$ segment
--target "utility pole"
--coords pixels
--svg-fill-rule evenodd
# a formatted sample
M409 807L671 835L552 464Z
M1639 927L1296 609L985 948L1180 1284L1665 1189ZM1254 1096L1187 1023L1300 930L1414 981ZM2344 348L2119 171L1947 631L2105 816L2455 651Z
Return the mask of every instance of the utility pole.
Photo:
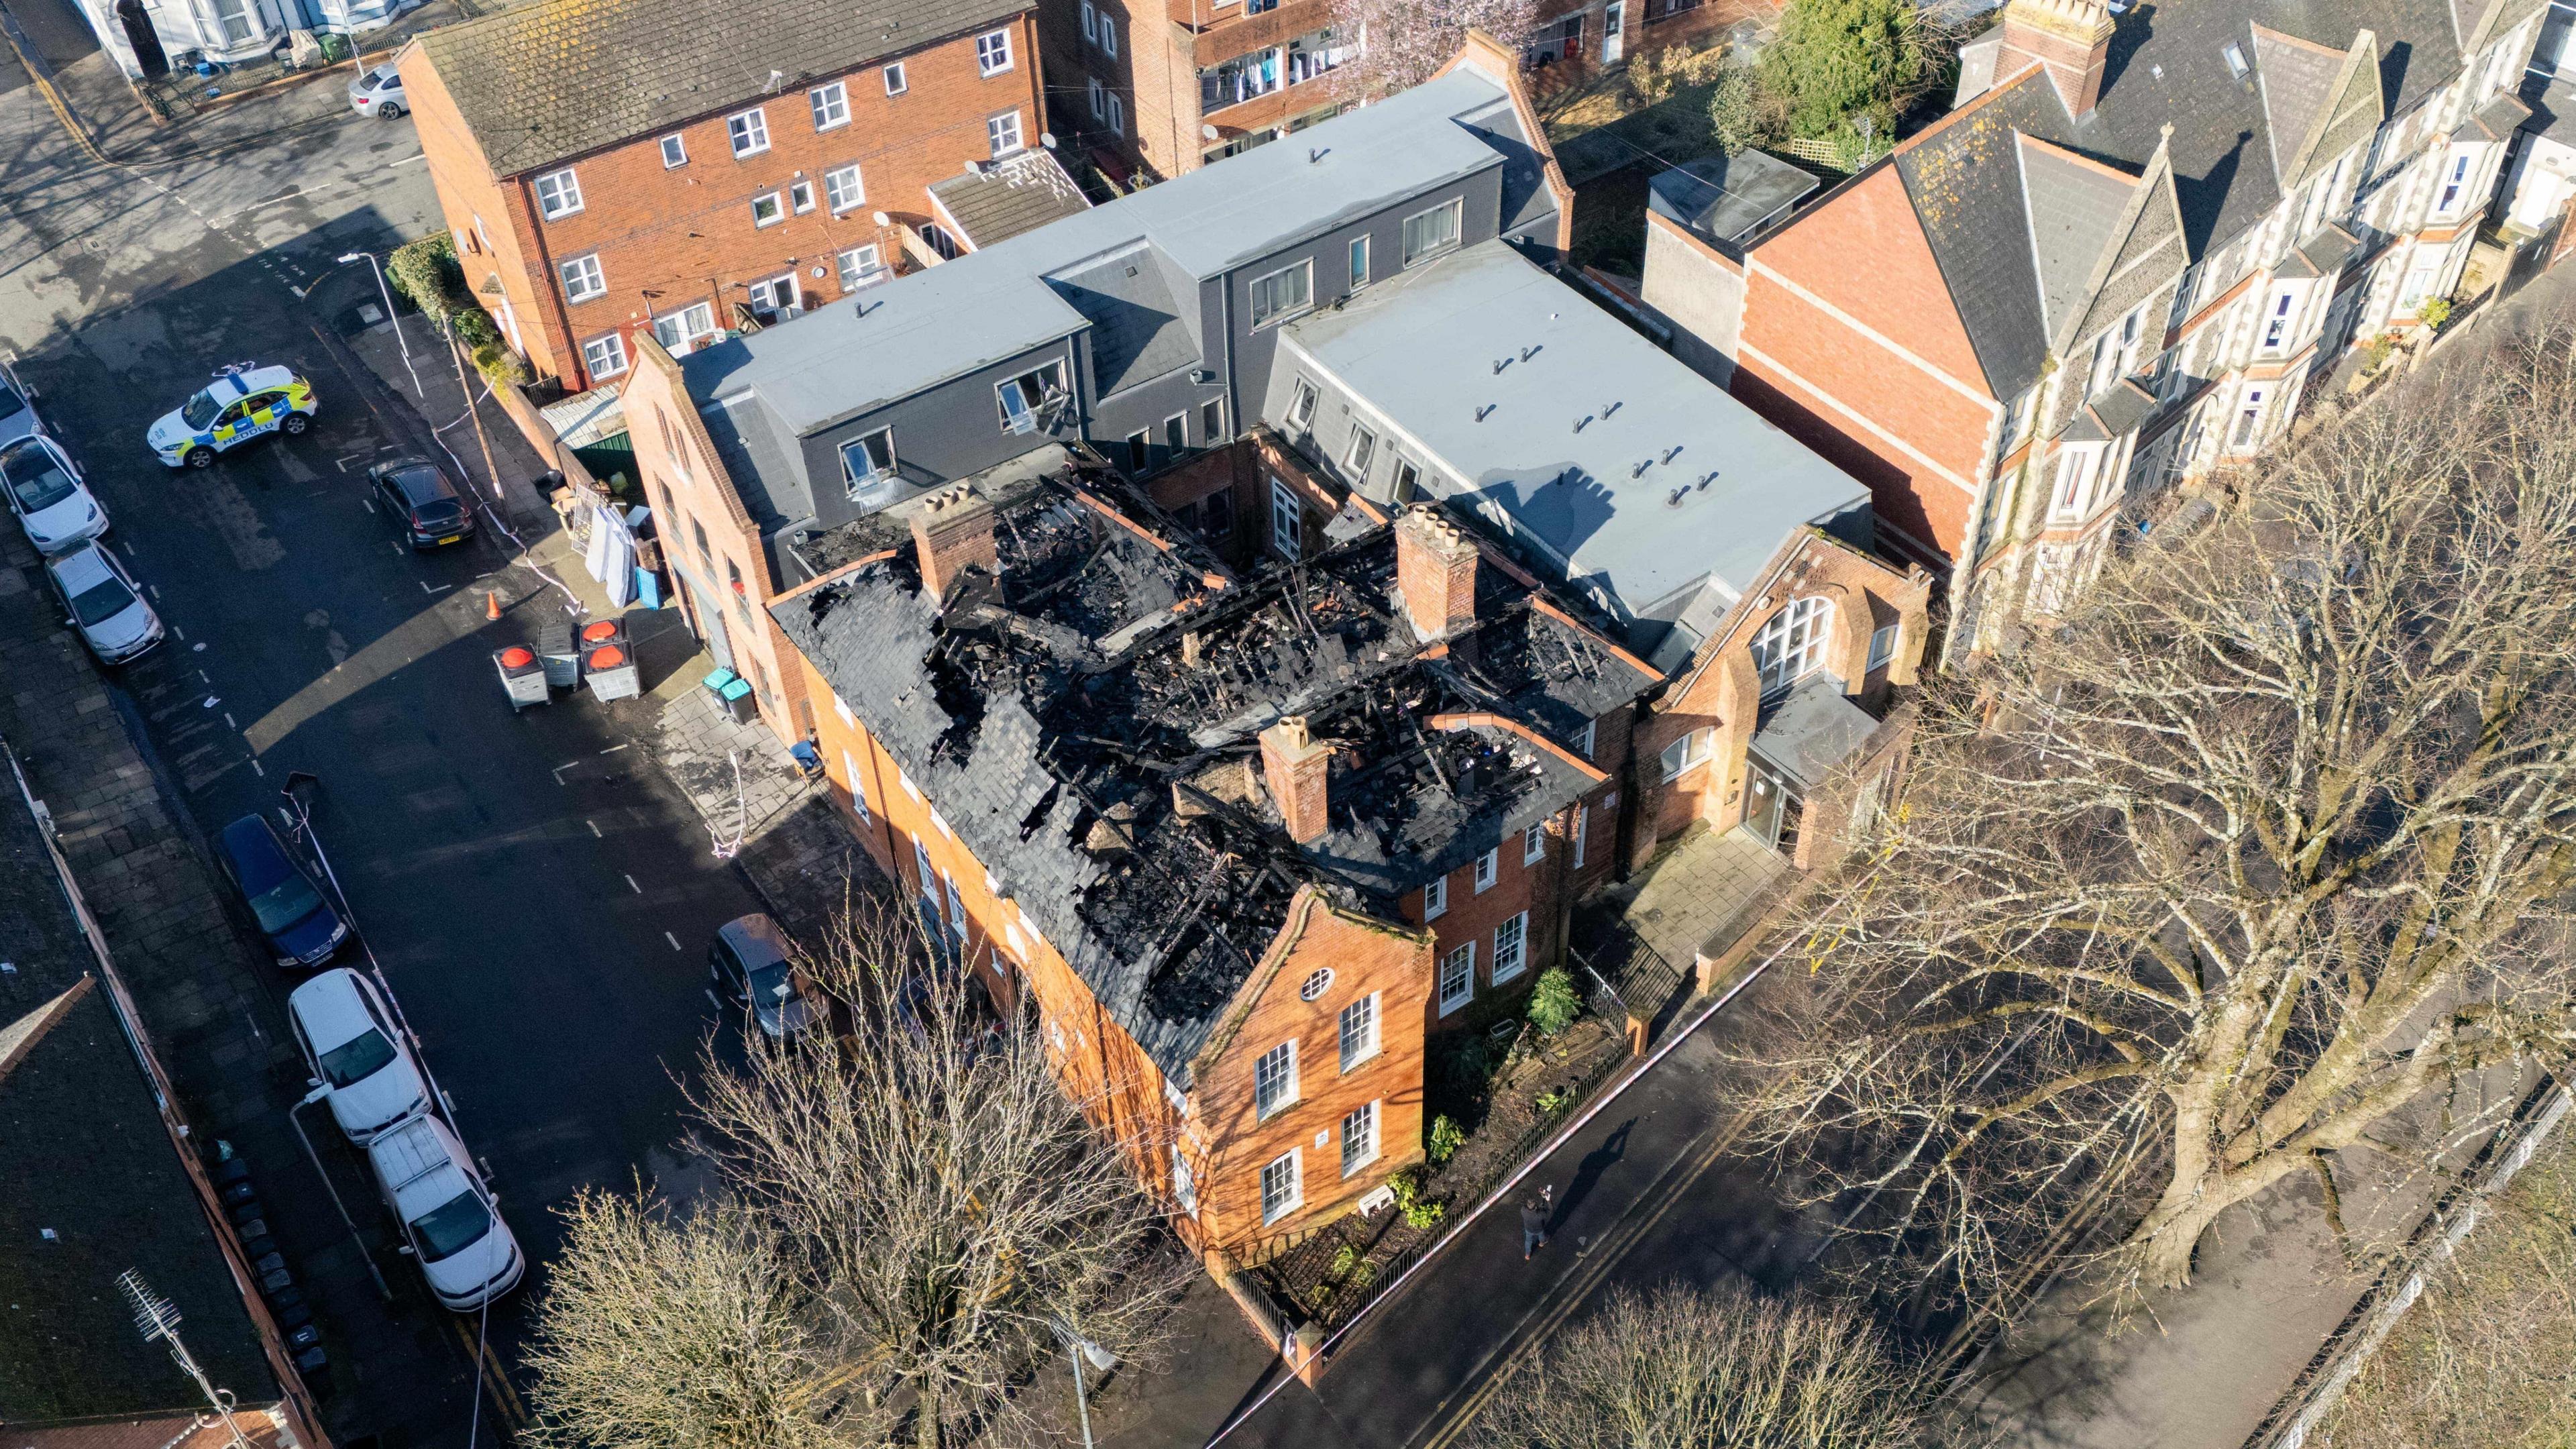
M136 1270L129 1269L117 1277L117 1285L132 1307L136 1325L146 1342L165 1341L174 1361L194 1381L229 1431L234 1449L253 1449L233 1418L234 1394L214 1386L186 1349L177 1331L182 1316L171 1302L154 1294Z

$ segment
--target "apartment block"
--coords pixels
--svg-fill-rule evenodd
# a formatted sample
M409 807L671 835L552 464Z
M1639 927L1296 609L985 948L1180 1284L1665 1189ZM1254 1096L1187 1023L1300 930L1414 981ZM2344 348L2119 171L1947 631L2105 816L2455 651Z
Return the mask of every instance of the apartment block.
M745 7L634 1L542 0L423 35L399 59L429 169L469 287L536 371L575 392L625 376L645 335L677 355L1079 211L1088 204L1042 142L1044 85L1030 0L865 0L857 12L806 2Z
M2114 8L2095 0L2011 0L1994 28L1964 49L1958 107L1886 158L1792 212L1731 235L1661 208L1650 212L1646 302L1693 339L1685 352L1749 403L1871 487L1885 540L1946 577L1955 603L1949 650L2000 647L2018 622L2060 611L2097 567L2123 519L2152 512L2169 487L2254 456L2280 439L2311 385L2358 341L2420 326L2426 307L2455 289L2525 104L2514 95L2547 8L2543 0L2365 0L2324 8L2288 0Z

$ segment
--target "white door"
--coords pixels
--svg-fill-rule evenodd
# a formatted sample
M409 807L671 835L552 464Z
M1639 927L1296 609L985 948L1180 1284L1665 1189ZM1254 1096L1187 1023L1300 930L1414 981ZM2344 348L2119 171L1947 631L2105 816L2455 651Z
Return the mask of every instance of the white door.
M1624 0L1612 0L1605 8L1601 60L1604 66L1616 65L1622 59L1624 40Z

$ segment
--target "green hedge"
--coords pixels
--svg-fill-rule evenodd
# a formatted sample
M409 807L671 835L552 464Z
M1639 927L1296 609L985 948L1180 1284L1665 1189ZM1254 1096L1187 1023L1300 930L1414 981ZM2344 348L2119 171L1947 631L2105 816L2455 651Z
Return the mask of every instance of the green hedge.
M445 331L456 311L473 306L449 234L442 232L395 249L385 270L391 285Z

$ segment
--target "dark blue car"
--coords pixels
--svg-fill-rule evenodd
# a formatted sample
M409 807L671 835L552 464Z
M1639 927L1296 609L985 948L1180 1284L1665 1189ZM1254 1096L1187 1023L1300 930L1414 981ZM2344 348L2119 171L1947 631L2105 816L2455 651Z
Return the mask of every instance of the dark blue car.
M292 970L313 969L327 962L348 934L347 926L265 817L254 813L235 820L222 831L217 844L225 868L246 899L281 968Z

